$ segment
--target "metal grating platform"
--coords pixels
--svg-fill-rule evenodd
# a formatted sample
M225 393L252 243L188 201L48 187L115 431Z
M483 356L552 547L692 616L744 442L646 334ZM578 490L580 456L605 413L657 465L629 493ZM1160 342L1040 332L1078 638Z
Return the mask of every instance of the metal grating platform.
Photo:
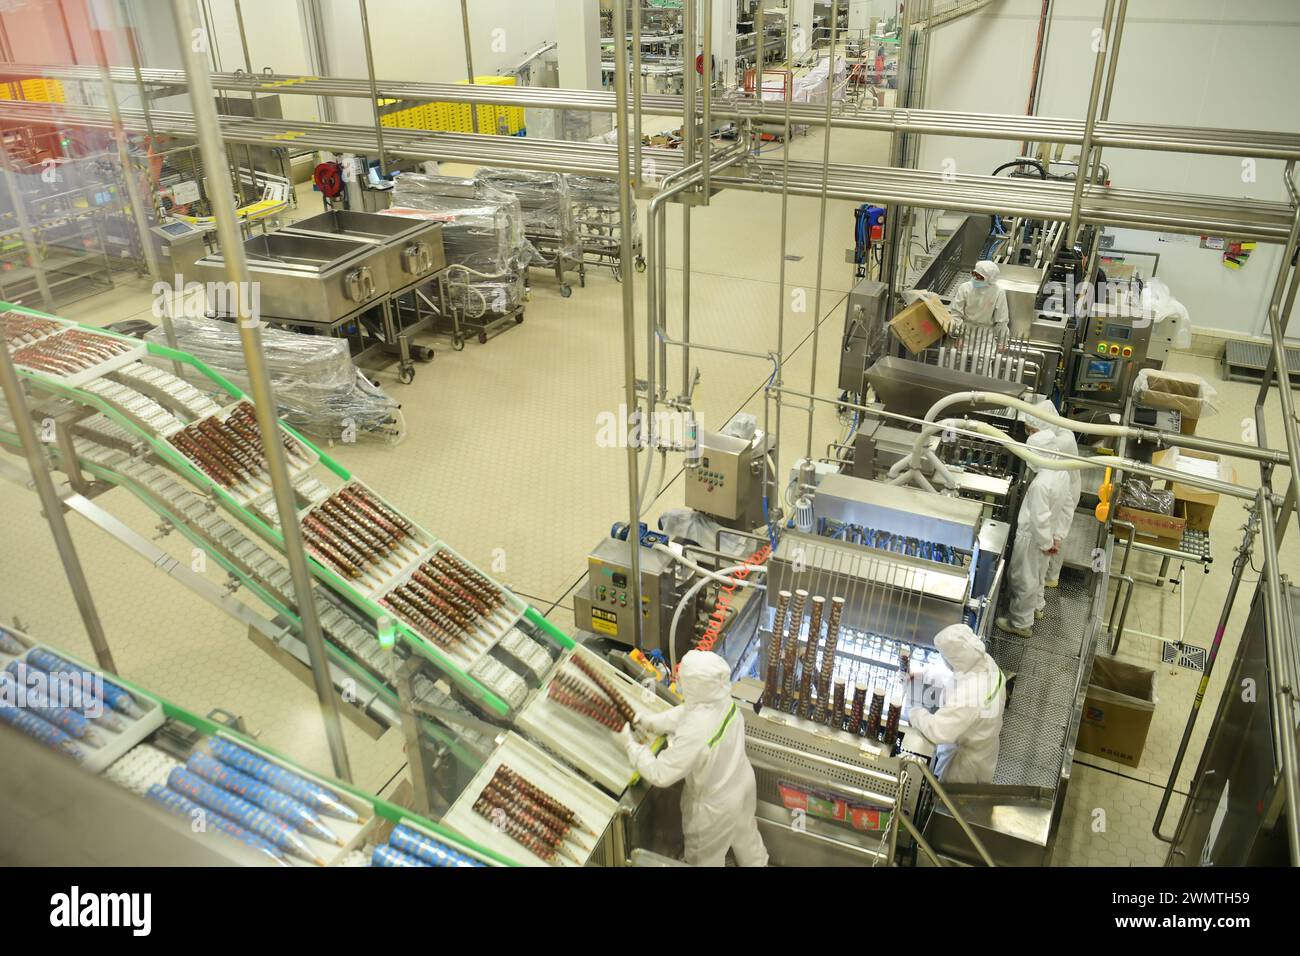
M1207 649L1193 645L1170 643L1165 643L1162 647L1162 662L1167 663L1176 663L1180 667L1200 672L1204 671L1207 658Z
M1229 340L1225 345L1221 363L1225 379L1236 381L1260 382L1272 351L1271 346L1263 343L1234 340ZM1300 387L1300 348L1289 347L1285 349L1286 360L1293 388Z
M1065 741L1074 707L1074 693L1086 637L1089 632L1091 572L1064 571L1058 588L1046 591L1047 608L1044 618L1036 623L1033 638L1024 639L994 628L988 642L989 652L1008 676L1016 675L1005 713L995 783L1005 785L1038 786L1054 790L1058 785L1065 752Z

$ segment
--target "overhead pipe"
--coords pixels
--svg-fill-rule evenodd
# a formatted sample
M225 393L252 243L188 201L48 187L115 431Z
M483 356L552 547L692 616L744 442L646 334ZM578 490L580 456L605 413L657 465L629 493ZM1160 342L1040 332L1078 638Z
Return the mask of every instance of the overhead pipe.
M1087 160L1091 152L1106 53L1107 43L1115 0L1106 0L1102 20L1101 44L1096 52L1093 75L1087 110L1083 137L1071 204L1067 241L1072 245L1076 242L1079 228L1080 212Z

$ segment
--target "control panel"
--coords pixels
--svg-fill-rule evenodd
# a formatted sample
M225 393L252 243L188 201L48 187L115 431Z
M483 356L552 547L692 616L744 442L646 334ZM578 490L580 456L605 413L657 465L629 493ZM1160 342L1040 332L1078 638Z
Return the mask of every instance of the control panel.
M754 439L747 441L723 434L703 431L700 436L700 456L698 462L685 472L685 503L687 507L708 515L729 526L750 530L763 524L762 499L762 463L768 447L760 432Z
M1116 393L1121 398L1127 384L1146 360L1151 329L1150 320L1139 316L1109 315L1102 314L1089 317L1073 382L1073 393Z
M628 541L612 537L604 539L588 556L588 578L584 587L575 597L575 622L578 627L593 634L631 646L635 644L635 613L630 564L630 546ZM640 545L642 647L648 650L657 648L667 652L666 633L679 597L672 557ZM693 621L695 616L684 613L683 620Z

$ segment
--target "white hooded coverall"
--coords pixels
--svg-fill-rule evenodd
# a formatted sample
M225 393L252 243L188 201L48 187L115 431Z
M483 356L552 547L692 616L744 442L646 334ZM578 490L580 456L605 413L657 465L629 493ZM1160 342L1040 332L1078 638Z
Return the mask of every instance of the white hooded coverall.
M1060 514L1070 494L1069 477L1066 471L1047 469L1041 471L1037 472L1024 493L1019 510L1016 534L1011 557L1011 597L1008 617L1011 624L1018 628L1032 628L1034 621L1034 612L1044 606L1044 586L1049 557L1045 552L1053 547L1060 529ZM1041 430L1030 437L1026 444L1040 454L1056 449L1056 437L1051 431Z
M686 862L694 866L723 866L728 848L733 848L739 866L766 867L769 858L756 823L756 778L745 751L744 720L731 697L730 667L719 654L693 649L683 656L678 673L678 686L686 703L661 714L643 715L638 725L655 734L668 734L668 746L656 757L649 747L628 737L627 754L636 771L652 786L666 787L685 779L681 803Z
M1006 294L997 284L998 268L992 261L982 260L975 265L974 271L985 277L985 282L978 286L973 279L969 279L960 285L949 307L949 312L965 326L992 329L1000 342L1009 338L1009 313Z
M1068 534L1081 497L1081 471L1071 470L1067 472L1069 479L1069 496L1062 506L1060 529L1058 533L1058 539L1064 542ZM1055 436L1055 450L1074 456L1078 456L1078 446L1074 434L1069 428L1043 422L1043 428ZM1050 555L1044 581L1055 582L1059 580L1064 558L1064 548ZM1044 399L1037 404L1037 409L1050 414L1057 414L1056 408L1050 400Z
M955 624L943 629L935 636L934 643L948 666L949 674L940 687L939 709L933 714L918 707L910 709L908 722L936 746L934 770L943 783L992 783L997 763L1006 692L1003 675L993 658L987 654L982 640L966 624Z

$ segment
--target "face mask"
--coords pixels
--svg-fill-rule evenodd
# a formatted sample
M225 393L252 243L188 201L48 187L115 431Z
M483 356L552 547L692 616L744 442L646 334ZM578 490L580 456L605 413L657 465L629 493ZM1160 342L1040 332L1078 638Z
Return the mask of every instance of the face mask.
M974 288L983 288L987 286L987 280L979 278L972 277L971 281Z

